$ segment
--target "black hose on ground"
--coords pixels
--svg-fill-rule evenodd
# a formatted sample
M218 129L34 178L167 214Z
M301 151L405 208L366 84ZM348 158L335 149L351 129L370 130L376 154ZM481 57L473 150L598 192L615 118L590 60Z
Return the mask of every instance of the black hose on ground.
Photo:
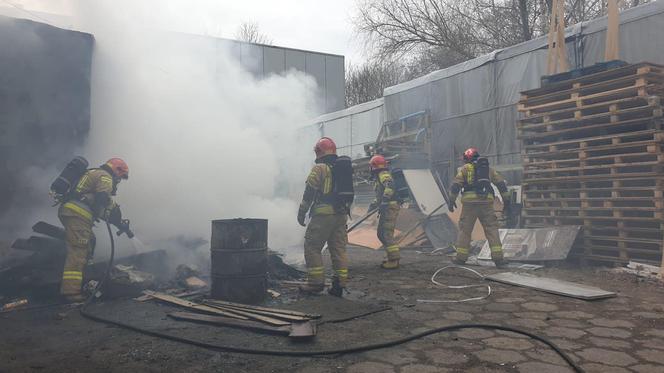
M472 328L480 329L501 330L521 334L546 344L565 360L577 373L584 373L583 369L572 360L568 355L552 342L541 336L516 328L505 326L486 324L460 324L441 327L429 330L405 337L385 342L338 349L312 351L282 350L266 350L220 345L201 341L143 328L119 321L109 319L90 313L86 308L94 301L97 291L81 306L80 312L82 316L91 320L116 326L155 337L214 350L226 352L262 355L293 357L312 357L330 355L337 355L357 353L396 346L402 344L434 334ZM100 283L97 289L101 289L107 280L113 264L114 254L114 242L110 226L107 222L108 233L111 238L111 255L105 276Z

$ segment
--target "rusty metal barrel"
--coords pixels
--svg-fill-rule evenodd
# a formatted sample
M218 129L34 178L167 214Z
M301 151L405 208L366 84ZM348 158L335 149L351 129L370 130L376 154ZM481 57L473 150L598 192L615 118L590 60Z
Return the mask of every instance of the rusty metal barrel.
M212 280L211 293L211 298L243 303L258 303L264 300L267 290L267 247L268 221L264 219L224 219L212 221L211 252L211 276Z

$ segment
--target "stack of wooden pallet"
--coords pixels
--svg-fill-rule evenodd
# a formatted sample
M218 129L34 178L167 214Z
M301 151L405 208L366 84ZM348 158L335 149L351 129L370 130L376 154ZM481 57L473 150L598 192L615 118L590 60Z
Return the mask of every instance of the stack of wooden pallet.
M519 107L522 117L517 125L522 143L524 173L523 178L524 218L526 227L539 227L555 225L582 225L583 230L574 253L585 258L605 261L626 262L632 259L660 263L664 228L664 137L662 111L664 88L664 67L648 63L638 63L552 84L541 88L523 92Z

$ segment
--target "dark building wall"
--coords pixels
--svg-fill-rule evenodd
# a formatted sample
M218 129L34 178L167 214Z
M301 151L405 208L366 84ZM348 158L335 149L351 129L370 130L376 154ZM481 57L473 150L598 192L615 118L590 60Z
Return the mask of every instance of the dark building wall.
M0 222L6 222L3 218L11 208L29 204L35 193L47 194L49 185L26 185L25 174L28 170L35 172L62 167L82 144L90 128L90 87L91 63L94 41L92 35L61 29L48 25L31 21L0 16Z

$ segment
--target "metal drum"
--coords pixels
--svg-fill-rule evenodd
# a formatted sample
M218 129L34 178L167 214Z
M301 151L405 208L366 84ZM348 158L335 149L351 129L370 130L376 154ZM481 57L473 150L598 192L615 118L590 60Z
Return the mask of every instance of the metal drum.
M212 280L211 293L211 298L243 303L259 303L264 300L267 290L267 229L268 221L264 219L225 219L212 221L211 252L211 276Z

